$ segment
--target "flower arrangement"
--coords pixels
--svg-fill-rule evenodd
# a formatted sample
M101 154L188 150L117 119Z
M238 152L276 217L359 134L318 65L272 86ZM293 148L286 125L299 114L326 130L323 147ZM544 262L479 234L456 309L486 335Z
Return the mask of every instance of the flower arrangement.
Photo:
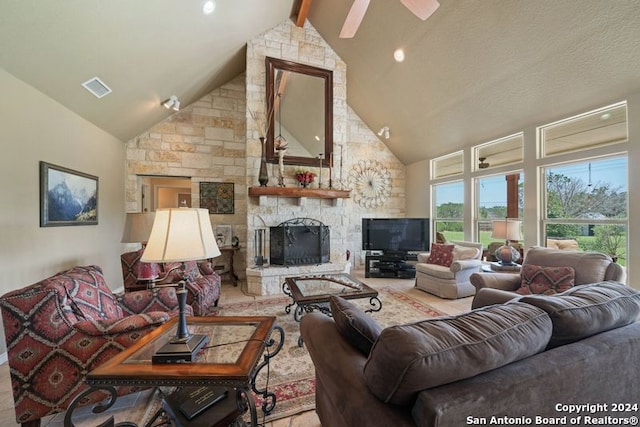
M296 179L303 187L307 187L309 184L313 182L316 176L316 174L310 171L302 170L297 170L295 175Z

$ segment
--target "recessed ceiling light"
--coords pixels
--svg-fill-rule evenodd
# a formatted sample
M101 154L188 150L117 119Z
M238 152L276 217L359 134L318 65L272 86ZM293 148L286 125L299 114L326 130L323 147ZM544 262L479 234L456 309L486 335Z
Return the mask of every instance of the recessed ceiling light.
M209 15L213 13L215 9L216 5L215 1L211 0L209 0L205 2L202 7L202 11L205 15Z
M398 62L403 62L405 58L405 56L404 51L400 48L399 48L395 50L393 55L395 60Z

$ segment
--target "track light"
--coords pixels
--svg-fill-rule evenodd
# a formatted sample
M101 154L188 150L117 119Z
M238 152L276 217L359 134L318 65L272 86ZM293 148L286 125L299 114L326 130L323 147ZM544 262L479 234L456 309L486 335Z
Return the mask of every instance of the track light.
M384 135L385 140L390 138L390 130L388 126L385 126L381 128L378 133L378 136L382 137Z
M179 111L180 107L180 102L177 97L178 96L172 95L169 99L165 100L162 104L165 108L169 109L173 109L175 111Z

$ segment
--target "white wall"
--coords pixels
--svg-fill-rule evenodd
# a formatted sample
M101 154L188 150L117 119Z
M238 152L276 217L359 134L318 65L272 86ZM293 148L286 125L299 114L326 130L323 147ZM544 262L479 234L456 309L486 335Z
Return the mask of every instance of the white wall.
M636 196L640 183L640 169L634 166L640 164L640 92L627 97L628 107L629 142L617 145L613 150L628 150L629 198L629 246L626 263L627 273L627 282L630 286L640 289L640 251L633 245L640 233L640 223L637 219L640 215L640 199ZM524 199L524 223L525 247L542 244L538 241L540 221L531 221L532 218L539 218L538 183L539 163L536 158L536 127L551 122L618 102L623 99L605 99L597 101L580 111L569 111L561 117L549 117L544 123L534 123L522 129L507 129L500 135L494 135L497 138L524 130L524 156L523 169L525 178ZM407 192L406 204L407 216L430 216L429 161L424 160L407 166ZM465 203L469 204L466 210L465 238L471 239L470 191L466 192ZM470 179L468 160L470 156L470 147L487 141L470 141L465 151L465 185ZM569 161L585 154L559 156L558 161ZM612 151L612 147L591 151L597 155Z
M119 257L124 248L120 241L124 219L124 146L121 142L0 68L0 138L2 149L0 160L0 293L20 288L76 265L97 264L104 268L107 282L113 290L123 285ZM39 161L44 161L99 177L98 196L98 225L40 228L39 223ZM0 338L0 353L5 351L4 338Z

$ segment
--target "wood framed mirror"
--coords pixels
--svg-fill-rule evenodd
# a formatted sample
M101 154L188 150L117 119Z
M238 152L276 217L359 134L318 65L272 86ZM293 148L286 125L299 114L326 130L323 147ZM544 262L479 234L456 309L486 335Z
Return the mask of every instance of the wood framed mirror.
M266 144L266 155L268 163L278 163L277 147L286 144L286 153L283 160L287 165L319 166L319 156L324 157L323 164L328 166L333 150L333 90L332 71L312 66L274 58L266 57L266 89L267 111L271 112Z

